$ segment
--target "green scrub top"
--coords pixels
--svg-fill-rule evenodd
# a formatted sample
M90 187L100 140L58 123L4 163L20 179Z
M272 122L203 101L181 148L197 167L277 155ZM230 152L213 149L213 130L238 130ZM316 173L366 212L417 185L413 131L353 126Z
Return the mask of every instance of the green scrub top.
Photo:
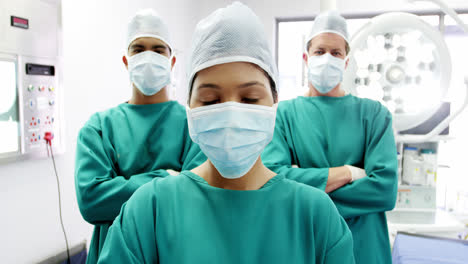
M385 212L393 209L396 201L397 189L397 152L392 127L392 117L388 110L378 102L347 95L343 97L301 97L291 100L280 102L278 107L274 138L266 148L262 156L265 165L274 171L283 174L288 178L324 190L327 184L329 168L350 165L365 169L367 176L344 186L329 194L340 213L346 221L353 235L356 263L368 264L373 263L391 263L391 254ZM300 168L291 168L295 164Z
M136 105L125 103L106 111L94 114L79 132L76 154L75 183L78 204L82 215L85 220L95 226L88 255L87 263L97 263L98 257L104 243L109 227L117 216L122 206L138 188L156 178L168 176L167 169L178 171L194 168L206 160L198 145L194 144L189 136L187 125L185 108L175 101L146 105Z
M223 189L211 186L202 178L192 172L186 171L177 176L164 178L146 185L137 191L125 205L111 227L98 263L159 263L163 264L210 263L236 264L241 263L295 264L308 263L338 263L343 264L354 263L352 237L348 227L327 195L317 189L286 179L281 175L274 176L261 189L245 191Z

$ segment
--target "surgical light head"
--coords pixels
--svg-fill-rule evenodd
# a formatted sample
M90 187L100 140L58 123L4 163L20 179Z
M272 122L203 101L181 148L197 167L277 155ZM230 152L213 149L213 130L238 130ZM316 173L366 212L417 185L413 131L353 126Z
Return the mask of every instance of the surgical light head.
M387 13L374 18L360 29L353 37L351 43L352 49L349 56L350 60L344 78L344 88L350 92L361 97L365 97L379 101L387 107L394 116L394 123L396 131L403 131L421 124L435 113L445 96L450 83L451 64L448 49L439 32L430 25L414 15L406 13Z
M132 42L137 39L143 37L152 37L161 40L167 44L170 50L172 50L171 41L168 27L159 15L152 9L145 9L139 11L133 16L128 24L128 28L126 42L126 47L127 51Z

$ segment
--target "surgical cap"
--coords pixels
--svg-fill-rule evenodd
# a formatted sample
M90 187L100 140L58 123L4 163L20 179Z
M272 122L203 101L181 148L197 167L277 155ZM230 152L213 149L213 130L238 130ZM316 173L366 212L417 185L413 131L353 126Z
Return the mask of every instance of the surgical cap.
M277 70L262 24L259 19L250 8L239 2L235 2L228 6L217 10L197 24L192 40L192 44L190 52L187 70L189 87L188 92L191 93L194 76L200 71L216 65L234 62L247 62L252 63L258 66L266 72L277 86Z
M126 42L127 51L130 45L135 39L143 37L151 37L159 39L165 42L169 47L172 51L172 47L170 43L170 37L169 30L167 26L162 19L154 10L150 9L145 9L137 12L132 18L128 24L128 30Z
M349 45L349 35L346 20L336 11L328 11L318 15L315 19L312 29L306 42L307 44L311 40L316 36L323 33L334 33L344 38Z

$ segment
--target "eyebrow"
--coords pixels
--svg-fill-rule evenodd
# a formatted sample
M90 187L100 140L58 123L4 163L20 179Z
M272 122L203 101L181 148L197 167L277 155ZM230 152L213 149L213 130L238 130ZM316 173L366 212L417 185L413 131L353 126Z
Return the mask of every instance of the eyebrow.
M253 81L249 82L242 84L236 87L243 89L241 88L245 88L257 85L262 86L266 88L266 87L264 84L257 81ZM200 89L205 88L220 89L221 87L215 84L209 83L204 83L202 84L201 84L196 88Z
M216 89L220 89L220 86L219 86L215 84L207 83L202 83L204 84L200 84L197 88L197 89L208 88Z
M264 84L257 81L252 81L250 82L249 82L239 85L238 88L244 88L257 85L262 86L266 88L266 86Z
M311 47L311 49L320 50L324 50L328 48L323 46L319 46L315 48ZM343 51L343 48L334 48L332 49L330 50L332 51Z
M152 49L160 49L160 48L164 49L169 48L164 45L154 45L153 44Z
M130 46L130 49L134 49L139 48L144 49L145 47L143 45L139 44L134 44Z
M140 44L134 44L129 48L134 49L138 48L145 49L145 46ZM160 44L156 45L154 45L153 44L152 49L166 49L167 47L163 45L159 45Z

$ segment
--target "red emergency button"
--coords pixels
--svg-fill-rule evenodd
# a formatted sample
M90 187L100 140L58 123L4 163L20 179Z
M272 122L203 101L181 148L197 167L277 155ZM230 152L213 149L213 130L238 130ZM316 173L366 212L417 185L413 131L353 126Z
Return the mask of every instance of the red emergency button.
M32 136L35 137L35 133L33 133Z
M38 125L36 124L38 123L34 122L34 126Z
M33 118L32 116L32 120L35 120L34 116Z

